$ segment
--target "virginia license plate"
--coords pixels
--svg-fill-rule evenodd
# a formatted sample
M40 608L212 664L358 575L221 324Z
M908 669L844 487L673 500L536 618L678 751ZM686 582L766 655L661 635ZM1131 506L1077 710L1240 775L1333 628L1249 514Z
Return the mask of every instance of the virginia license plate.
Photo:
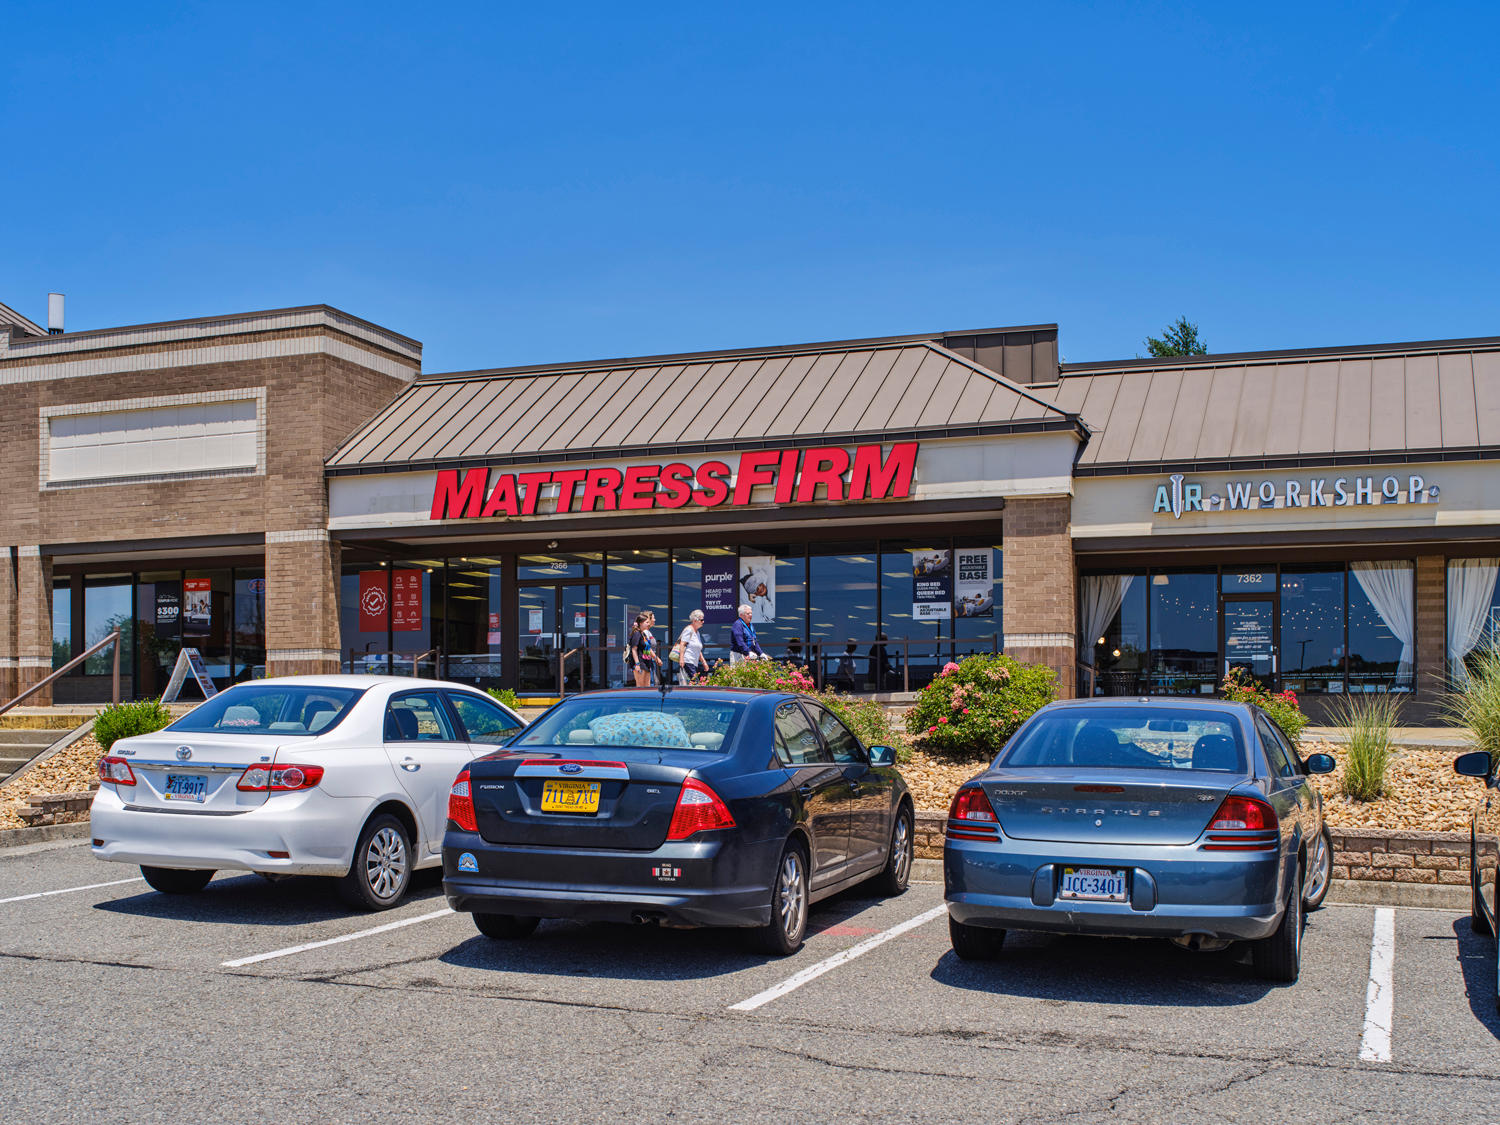
M1059 898L1078 900L1107 901L1125 901L1127 897L1126 884L1126 874L1123 869L1080 867L1063 867Z
M599 807L601 783L596 781L566 780L546 780L543 787L541 808L543 812L555 812L585 814L597 813Z
M191 801L201 803L206 799L207 777L203 775L168 774L163 795L166 800Z

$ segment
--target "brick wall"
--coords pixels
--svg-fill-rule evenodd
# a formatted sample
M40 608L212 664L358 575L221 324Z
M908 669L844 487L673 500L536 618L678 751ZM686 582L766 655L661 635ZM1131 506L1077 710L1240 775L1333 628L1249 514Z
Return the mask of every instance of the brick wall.
M1446 561L1443 555L1422 555L1416 559L1415 600L1416 687L1419 699L1430 702L1447 688Z
M1007 499L1003 517L1003 581L1005 652L1019 661L1045 664L1058 673L1058 694L1065 699L1076 694L1076 591L1070 524L1071 502L1069 497Z

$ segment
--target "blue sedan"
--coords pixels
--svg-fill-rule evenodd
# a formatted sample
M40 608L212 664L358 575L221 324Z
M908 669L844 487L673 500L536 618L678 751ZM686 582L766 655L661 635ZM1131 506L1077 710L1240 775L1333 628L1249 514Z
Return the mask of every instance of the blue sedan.
M1250 941L1255 969L1265 979L1291 983L1299 975L1304 912L1320 905L1329 887L1332 845L1309 774L1330 772L1335 761L1322 753L1302 759L1264 712L1246 703L1161 699L1064 701L1042 708L1019 729L987 770L959 788L946 825L944 868L952 947L965 960L998 956L1007 930L1167 938L1192 949L1220 949L1235 941Z

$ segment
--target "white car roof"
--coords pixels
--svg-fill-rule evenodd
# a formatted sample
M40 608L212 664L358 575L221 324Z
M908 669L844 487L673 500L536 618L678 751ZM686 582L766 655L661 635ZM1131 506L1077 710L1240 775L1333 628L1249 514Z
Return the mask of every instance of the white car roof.
M478 691L473 686L446 681L405 676L362 674L326 674L322 675L298 675L246 681L234 686L273 685L284 685L323 688L337 687L366 689L382 686L397 688L432 687Z

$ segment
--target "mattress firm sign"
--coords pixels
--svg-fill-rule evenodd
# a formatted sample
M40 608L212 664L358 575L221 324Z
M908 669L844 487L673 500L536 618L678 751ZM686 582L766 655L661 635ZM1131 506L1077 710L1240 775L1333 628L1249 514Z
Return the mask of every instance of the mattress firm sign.
M769 502L781 505L909 498L919 443L894 443L887 454L881 445L749 451L728 460L706 460L694 466L678 462L513 473L489 468L439 471L432 491L431 520L488 518L661 509L740 507Z
M1387 475L1326 475L1282 478L1225 480L1214 491L1199 482L1188 481L1183 474L1172 474L1166 483L1156 485L1151 514L1170 514L1175 520L1192 513L1228 512L1283 508L1346 508L1393 504L1437 504L1441 488L1417 474Z

